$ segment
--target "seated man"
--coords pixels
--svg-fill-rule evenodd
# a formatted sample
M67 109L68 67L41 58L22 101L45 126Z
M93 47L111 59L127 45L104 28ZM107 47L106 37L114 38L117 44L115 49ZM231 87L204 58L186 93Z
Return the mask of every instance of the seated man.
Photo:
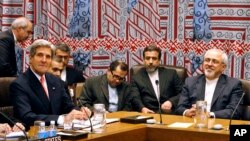
M61 74L63 70L64 65L62 60L63 59L56 56L53 56L52 61L48 70L48 72L56 76L61 79ZM74 93L73 89L69 89L67 83L63 81L64 85L65 85L64 87L66 92L71 98L73 100Z
M128 72L128 65L121 61L117 61L112 62L109 67L106 74L100 75L102 76L97 76L87 79L84 86L83 91L81 94L80 99L84 106L86 106L92 109L94 104L98 103L102 103L104 104L107 111L112 112L123 110L130 110L130 105L128 101L129 99L128 97L130 93L129 92L129 85L126 81L125 83L125 78Z
M48 72L58 77L59 78L61 78L61 74L63 70L64 65L62 59L56 56L53 56L50 66L48 70Z
M76 109L79 107L75 107L69 97L66 93L64 87L60 78L48 73L46 73L51 62L52 52L51 43L42 39L34 41L30 48L30 66L27 71L18 77L10 86L10 93L14 109L14 115L25 124L29 126L33 124L35 120L44 120L48 125L51 120L55 120L57 124L62 124L64 120L62 114L67 114L71 117L73 115L79 119L87 119L87 114Z
M74 68L68 66L68 64L70 57L70 49L68 45L64 43L60 43L55 46L55 55L60 58L62 58L64 66L63 70L61 74L61 79L66 82L67 82L68 86L72 86L77 83L86 81L85 80L84 76L83 78L83 73L79 71Z
M134 109L141 112L146 113L150 113L161 112L158 110L163 110L164 113L172 113L176 107L178 102L178 97L181 92L182 86L182 82L178 76L176 71L171 69L167 69L163 67L159 67L160 63L161 55L161 49L153 45L149 45L144 49L143 53L144 67L140 69L137 73L132 76L131 84L132 88L132 95L136 96L132 100Z
M207 101L207 111L210 112L211 116L214 115L218 118L226 118L230 119L233 111L240 99L243 93L242 86L241 82L237 79L228 77L228 76L222 73L226 68L228 60L226 53L219 49L210 49L205 53L203 65L204 73L200 75L192 77L186 79L179 101L177 111L176 109L177 114L186 116L191 117L195 116L196 112L195 104L197 100L202 100ZM240 113L238 108L235 113L233 118L240 118Z

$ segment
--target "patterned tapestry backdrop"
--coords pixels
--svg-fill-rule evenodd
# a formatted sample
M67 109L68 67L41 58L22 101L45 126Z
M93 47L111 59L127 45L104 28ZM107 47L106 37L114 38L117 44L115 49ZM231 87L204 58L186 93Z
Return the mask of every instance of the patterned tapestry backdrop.
M201 63L203 62L203 55L206 50L214 47L222 49L228 53L229 57L229 64L225 73L233 77L250 79L250 0L2 0L0 3L0 30L4 31L9 28L12 21L19 16L24 16L30 19L34 24L34 34L32 39L20 44L16 49L19 71L21 72L28 67L29 57L29 46L33 40L40 38L47 39L53 43L64 42L68 44L72 50L72 58L70 64L85 72L85 77L100 75L105 73L111 61L118 59L126 61L130 67L143 62L142 57L142 50L149 44L153 43L162 49L162 64L168 64L186 67L190 76L202 73Z

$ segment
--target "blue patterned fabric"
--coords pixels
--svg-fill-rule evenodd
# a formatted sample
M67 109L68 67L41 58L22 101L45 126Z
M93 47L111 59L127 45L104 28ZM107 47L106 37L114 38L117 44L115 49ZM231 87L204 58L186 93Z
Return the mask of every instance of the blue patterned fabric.
M18 77L20 73L21 74L23 71L23 67L22 69L23 64L22 63L23 53L23 49L21 48L17 45L15 47L16 60L17 64L17 75Z
M89 65L90 61L90 57L91 57L90 53L91 52L87 53L81 50L76 51L78 52L74 52L72 56L74 61L74 67L79 70L82 71L84 71L87 66Z
M90 37L90 23L91 25L90 16L90 0L75 0L75 3L73 15L71 21L70 19L69 28L69 33L70 37L81 39L81 38L85 38Z
M129 0L128 3L128 13L132 12L131 11L138 2L137 0Z
M194 5L194 40L205 40L203 41L209 42L212 38L211 26L209 17L208 13L208 9L207 0L195 0Z

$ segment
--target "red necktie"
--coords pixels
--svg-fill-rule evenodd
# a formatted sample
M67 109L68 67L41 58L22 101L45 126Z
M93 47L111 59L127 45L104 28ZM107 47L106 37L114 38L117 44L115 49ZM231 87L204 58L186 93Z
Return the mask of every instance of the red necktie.
M45 92L47 97L49 98L48 92L45 85L45 79L43 75L40 79L40 81Z

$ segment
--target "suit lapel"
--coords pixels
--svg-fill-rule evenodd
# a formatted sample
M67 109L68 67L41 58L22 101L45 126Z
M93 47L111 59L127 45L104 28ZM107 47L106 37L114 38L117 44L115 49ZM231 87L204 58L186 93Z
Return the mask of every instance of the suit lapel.
M153 94L156 98L155 90L154 92L153 86L149 77L145 68L144 66L142 75L143 77L142 78L142 82L145 82L146 88L148 88L150 92L149 94Z
M46 79L49 95L49 100L51 104L50 107L51 105L51 113L54 114L56 113L56 108L55 110L54 104L51 103L57 103L56 100L57 95L61 93L58 93L57 88L55 85L55 83L56 83L53 79L49 78L50 77L46 75Z
M101 84L101 88L105 97L108 102L109 100L109 95L108 88L107 75L103 75L103 77L101 79L102 83Z
M160 91L160 93L159 96L161 97L161 94L163 94L163 89L165 84L165 80L167 79L165 77L167 77L162 73L162 70L161 67L159 67L158 72L159 73L159 91ZM165 77L164 77L165 76Z
M225 85L225 81L224 77L221 76L218 81L216 85L216 86L213 96L211 104L211 108L215 102L218 98L220 94L221 94L223 89Z
M118 110L122 109L122 105L124 105L125 104L123 100L125 99L123 99L125 94L124 95L125 89L124 91L125 87L123 87L124 83L123 83L121 84L117 87L118 101Z
M34 94L35 95L36 95L47 110L51 109L49 107L50 104L48 103L50 103L42 86L40 82L35 75L29 68L27 71L27 77L28 77L31 88L33 90Z
M197 80L196 87L196 89L194 91L194 95L198 96L197 97L196 101L200 100L204 100L205 96L205 85L206 81L204 75L200 75L202 76Z

